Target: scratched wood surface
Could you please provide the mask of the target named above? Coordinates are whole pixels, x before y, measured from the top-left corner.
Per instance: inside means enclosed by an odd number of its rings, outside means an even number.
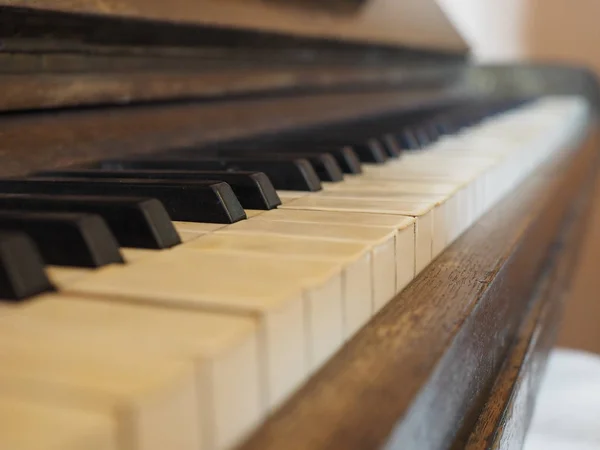
[[[527,429],[535,404],[535,398],[545,367],[548,355],[555,341],[561,321],[565,301],[571,291],[571,284],[591,212],[596,168],[592,167],[588,179],[588,183],[579,197],[571,206],[571,211],[567,216],[565,226],[546,261],[545,271],[530,304],[530,310],[519,332],[518,337],[495,382],[488,399],[467,442],[461,441],[456,443],[455,448],[463,448],[467,450],[521,448],[524,442]]]
[[[526,314],[536,280],[543,271],[544,262],[559,233],[572,201],[584,187],[586,176],[596,160],[597,141],[595,129],[568,159],[554,161],[529,178],[519,189],[519,195],[506,198],[445,252],[379,314],[285,405],[240,448],[244,450],[290,449],[297,450],[388,448],[438,449],[450,447],[453,442],[464,440],[473,428],[486,401],[501,366]]]

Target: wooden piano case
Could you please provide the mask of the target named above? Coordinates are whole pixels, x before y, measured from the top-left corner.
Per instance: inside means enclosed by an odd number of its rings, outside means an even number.
[[[103,158],[151,152],[167,148],[369,120],[378,120],[467,99],[517,98],[559,93],[584,95],[597,107],[597,82],[584,70],[559,67],[476,67],[467,63],[465,45],[431,2],[398,2],[402,24],[421,16],[420,26],[399,31],[381,18],[393,2],[352,2],[351,9],[306,6],[278,1],[147,2],[135,1],[1,0],[0,5],[0,112],[0,175],[9,176]],[[597,167],[598,129],[593,115],[586,133],[560,158],[545,165],[518,188],[518,195],[509,195],[444,252],[364,328],[295,395],[240,447],[244,450],[458,449],[517,448],[522,444],[546,358],[553,343],[584,231]]]

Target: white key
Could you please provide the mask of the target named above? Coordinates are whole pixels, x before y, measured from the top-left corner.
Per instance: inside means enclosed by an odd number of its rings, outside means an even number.
[[[283,236],[266,233],[262,234],[245,234],[236,232],[232,230],[226,229],[203,237],[185,246],[186,249],[192,249],[204,251],[260,254],[277,258],[291,258],[307,260],[313,259],[339,262],[343,267],[342,279],[343,287],[343,316],[344,334],[346,338],[350,337],[370,319],[373,309],[373,286],[371,268],[371,256],[370,247],[365,243]]]
[[[199,448],[197,398],[192,368],[185,364],[173,362],[132,361],[132,355],[111,358],[110,362],[103,361],[100,354],[85,354],[82,348],[76,357],[60,349],[40,348],[27,342],[27,336],[22,335],[22,339],[0,343],[0,357],[3,362],[0,372],[0,398],[36,401],[112,416],[122,445],[133,450],[157,450],[169,447],[192,450]]]
[[[2,398],[0,402],[0,448],[8,450],[118,450],[115,426],[109,416],[101,414],[65,408],[58,406],[41,402]]]
[[[283,209],[296,209],[320,211],[334,211],[352,213],[364,213],[395,214],[399,216],[412,217],[416,218],[415,231],[416,240],[415,255],[415,273],[420,273],[432,259],[434,228],[434,202],[419,203],[352,199],[316,197],[309,196],[298,199],[282,206]]]
[[[123,267],[111,267],[93,275],[78,280],[66,287],[65,292],[109,296],[129,302],[163,305],[174,308],[214,311],[255,317],[258,322],[262,349],[265,353],[269,407],[277,405],[297,388],[317,362],[307,358],[321,356],[307,354],[310,348],[330,350],[333,342],[342,342],[342,303],[341,268],[339,263],[320,261],[280,260],[261,256],[203,253],[183,248],[176,248],[160,257]],[[324,318],[337,314],[338,328],[334,327],[335,321],[322,328],[322,320],[311,323],[308,319],[319,314]]]
[[[362,213],[347,213],[335,211],[323,211],[286,209],[282,208],[270,211],[254,219],[259,220],[324,224],[350,225],[392,229],[397,230],[396,239],[396,291],[398,292],[405,288],[415,276],[415,219],[411,217],[384,214]]]
[[[113,354],[136,360],[179,360],[193,364],[196,376],[196,389],[202,395],[198,405],[201,421],[198,425],[204,449],[229,447],[240,439],[260,421],[266,412],[265,380],[260,380],[257,327],[255,321],[249,318],[119,303],[109,298],[99,300],[52,294],[39,297],[16,308],[0,309],[1,336],[4,344],[25,340],[40,351],[55,351],[72,356],[82,350],[91,354],[106,355],[108,365]]]
[[[396,293],[396,229],[373,228],[361,226],[332,224],[305,223],[261,220],[257,218],[247,221],[239,222],[226,228],[237,233],[264,234],[271,234],[283,236],[290,236],[309,237],[315,239],[321,239],[368,243],[371,249],[372,272],[373,282],[373,307],[375,312],[382,308]]]
[[[214,232],[226,226],[228,224],[210,223],[190,222],[174,221],[173,223],[176,229],[180,234],[183,232],[201,235]]]
[[[356,189],[339,190],[322,192],[314,196],[317,197],[347,199],[354,199],[364,201],[388,201],[414,203],[422,204],[425,203],[433,203],[435,210],[433,214],[433,219],[432,252],[431,259],[435,258],[445,247],[447,242],[447,222],[452,223],[456,222],[458,212],[455,203],[450,201],[452,195],[439,195],[407,193],[369,190],[363,191]],[[453,208],[447,212],[448,207]]]

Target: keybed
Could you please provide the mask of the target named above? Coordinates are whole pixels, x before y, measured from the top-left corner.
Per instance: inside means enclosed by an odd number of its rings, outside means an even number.
[[[0,365],[0,415],[14,407],[17,418],[51,436],[56,426],[56,450],[83,442],[92,449],[229,449],[246,437],[457,238],[545,161],[559,157],[582,130],[589,114],[584,100],[568,97],[454,110],[365,137],[352,130],[352,138],[309,136],[292,145],[284,140],[251,153],[252,146],[188,149],[143,158],[103,161],[88,167],[77,167],[0,181],[0,297],[0,353],[8,363]],[[17,433],[6,420],[0,426],[1,448],[29,448],[27,432]]]

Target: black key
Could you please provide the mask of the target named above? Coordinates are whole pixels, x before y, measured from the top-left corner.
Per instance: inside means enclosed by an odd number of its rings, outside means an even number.
[[[389,158],[396,158],[400,156],[402,149],[398,144],[395,137],[391,134],[385,134],[381,140],[381,144],[386,153]]]
[[[275,188],[283,190],[316,191],[321,189],[320,181],[311,164],[305,159],[281,160],[267,159],[223,158],[206,158],[206,156],[196,156],[197,153],[180,153],[169,155],[159,155],[136,160],[139,169],[163,170],[212,171],[218,170],[237,171],[257,171],[265,173]]]
[[[321,186],[319,178],[308,160],[301,158],[281,160],[270,158],[267,156],[263,158],[259,157],[254,158],[230,157],[223,159],[228,170],[253,170],[265,172],[269,178],[277,189],[286,190],[311,191],[312,192],[321,190]]]
[[[332,155],[341,169],[343,173],[350,174],[358,174],[362,173],[361,163],[356,153],[351,147],[347,146],[329,145],[312,142],[313,143],[299,142],[285,142],[277,145],[277,151],[294,152],[305,154],[316,153],[326,153]]]
[[[362,174],[362,169],[360,160],[356,152],[352,148],[348,146],[338,147],[327,149],[327,153],[331,154],[335,158],[343,173],[350,174]],[[321,150],[315,149],[316,152]]]
[[[404,150],[416,150],[420,149],[420,144],[418,139],[413,128],[407,128],[396,134],[397,141]]]
[[[23,233],[1,231],[0,236],[0,299],[7,301],[18,301],[45,292],[55,290],[45,273],[42,258],[30,237]]]
[[[44,260],[48,264],[84,267],[98,267],[114,263],[122,263],[123,259],[120,253],[117,241],[102,218],[98,215],[67,213],[48,213],[5,211],[0,210],[0,229],[7,231],[22,231],[31,237],[36,244]]]
[[[35,175],[49,176],[103,178],[123,178],[187,180],[205,180],[222,181],[228,183],[237,197],[243,208],[250,209],[269,210],[281,205],[281,201],[275,189],[267,176],[261,172],[198,171],[176,170],[144,170],[144,161],[130,160],[109,160],[98,164],[99,170],[90,169],[72,170],[66,170],[43,172]]]
[[[357,154],[361,162],[376,163],[380,164],[385,162],[388,158],[384,149],[379,141],[375,139],[369,139],[368,141],[356,143],[349,144]]]
[[[362,142],[351,142],[332,140],[325,138],[322,140],[318,139],[305,143],[321,149],[344,147],[350,147],[356,154],[360,162],[369,163],[383,163],[387,161],[388,157],[381,143],[376,139],[372,139]]]
[[[139,197],[155,198],[162,202],[170,216],[174,220],[219,223],[233,223],[246,218],[245,212],[229,185],[223,182],[207,181],[120,179],[112,179],[41,177],[33,178],[0,179],[0,193],[28,193],[62,195],[85,195],[108,196]]]
[[[260,158],[272,157],[277,159],[284,158],[305,159],[309,161],[321,181],[332,182],[336,182],[343,181],[343,172],[333,156],[327,153],[311,153],[289,152],[273,149],[253,151],[229,149],[223,149],[219,151],[219,156],[228,157],[240,157],[252,159],[257,156]]]
[[[97,214],[105,220],[121,246],[126,247],[157,249],[169,248],[180,243],[180,238],[169,216],[161,202],[155,199],[119,197],[69,196],[38,195],[34,194],[0,194],[0,210],[40,211],[53,212],[71,212]]]
[[[426,127],[427,126],[421,126],[415,129],[415,135],[419,143],[419,148],[423,148],[431,144],[432,140],[430,136]]]

